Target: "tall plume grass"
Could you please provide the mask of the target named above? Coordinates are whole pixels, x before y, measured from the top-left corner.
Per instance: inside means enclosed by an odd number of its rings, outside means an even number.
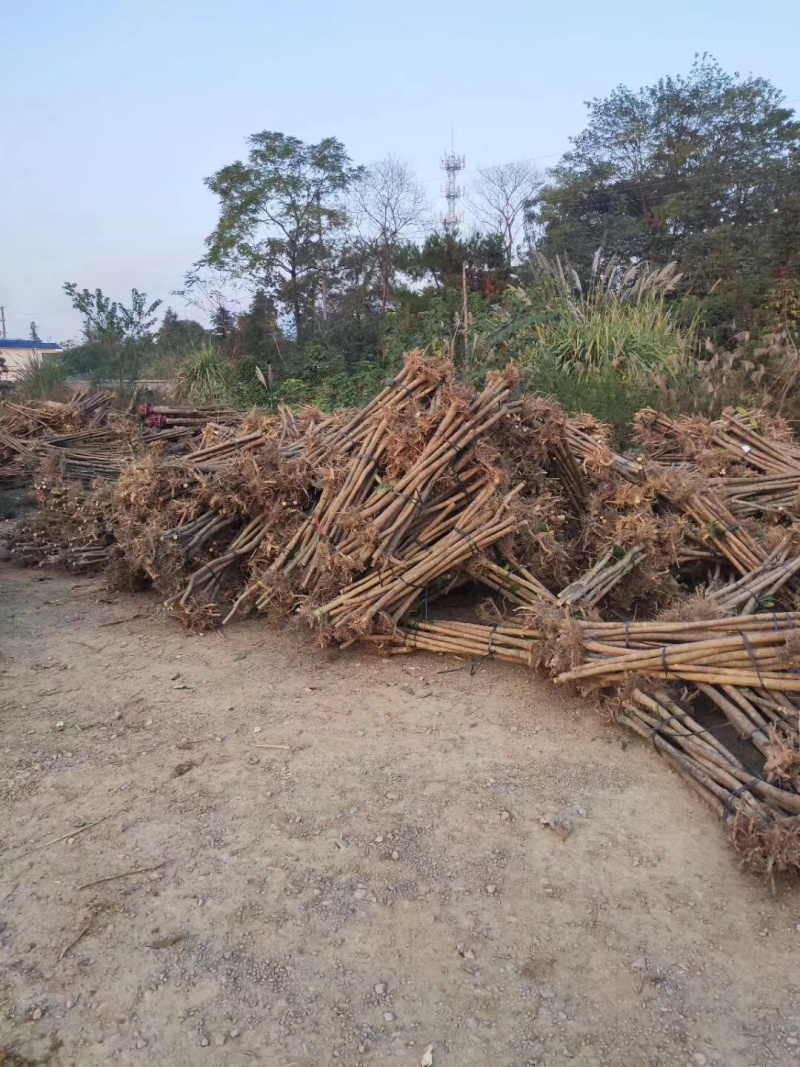
[[[31,399],[54,399],[61,395],[67,376],[67,370],[62,361],[56,356],[43,356],[32,354],[25,357],[21,365],[14,373],[14,382],[17,390],[21,396]]]
[[[552,261],[540,255],[537,262],[544,286],[549,290],[543,309],[533,326],[534,341],[522,356],[522,363],[551,362],[564,373],[581,379],[611,372],[628,381],[640,381],[655,376],[672,379],[689,360],[696,347],[696,320],[685,326],[680,320],[679,308],[669,303],[667,297],[682,279],[674,262],[661,269],[652,269],[645,261],[626,268],[613,259],[602,267],[600,251],[595,256],[588,284],[584,286],[576,272],[557,259]]]
[[[217,348],[212,345],[202,345],[188,352],[181,362],[175,377],[175,392],[178,399],[189,400],[199,403],[210,402],[227,402],[229,389],[226,367]]]

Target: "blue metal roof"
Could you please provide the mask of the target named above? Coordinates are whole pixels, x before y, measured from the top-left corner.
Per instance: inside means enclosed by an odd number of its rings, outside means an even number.
[[[54,342],[45,342],[26,340],[16,340],[0,338],[0,349],[25,349],[48,350],[63,350],[62,346]]]

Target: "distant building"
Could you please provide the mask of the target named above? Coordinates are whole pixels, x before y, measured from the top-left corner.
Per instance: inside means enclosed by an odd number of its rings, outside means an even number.
[[[26,340],[15,340],[0,338],[0,360],[4,361],[6,373],[13,379],[17,372],[29,357],[44,358],[48,356],[60,354],[64,351],[63,347],[57,343]],[[4,363],[0,363],[1,370]]]

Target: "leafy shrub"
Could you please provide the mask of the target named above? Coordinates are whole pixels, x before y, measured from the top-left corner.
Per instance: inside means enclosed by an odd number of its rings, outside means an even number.
[[[280,383],[276,391],[276,397],[280,402],[292,405],[310,404],[326,411],[342,407],[363,406],[381,391],[389,376],[386,371],[370,363],[362,363],[351,369],[314,380],[290,378]]]
[[[696,399],[703,400],[697,389],[697,374],[693,367],[687,366],[666,386],[663,382],[650,378],[626,381],[611,367],[587,375],[579,376],[565,374],[554,358],[544,358],[524,370],[522,384],[524,390],[555,398],[569,413],[586,412],[614,428],[617,446],[622,447],[629,443],[633,427],[633,416],[644,407],[652,407],[668,414],[698,410]]]

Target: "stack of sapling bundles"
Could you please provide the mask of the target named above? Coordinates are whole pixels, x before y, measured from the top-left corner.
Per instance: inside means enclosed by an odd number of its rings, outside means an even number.
[[[125,458],[112,435],[104,452],[96,435],[110,427],[63,427],[60,442],[20,438],[61,474],[50,483],[49,517],[18,549],[27,563],[55,557],[79,569],[104,566],[111,582],[128,587],[152,585],[187,626],[220,626],[254,610],[309,623],[320,643],[363,644],[388,654],[424,651],[545,669],[559,681],[608,698],[618,720],[653,743],[730,824],[733,840],[751,866],[764,870],[800,869],[800,520],[800,449],[780,420],[728,411],[720,420],[671,420],[651,410],[639,414],[637,450],[626,456],[614,451],[608,430],[587,416],[570,416],[549,400],[520,396],[515,370],[489,374],[480,392],[457,381],[450,361],[407,354],[402,371],[364,408],[325,414],[313,409],[233,417],[221,412],[172,412],[174,424],[140,429]],[[450,592],[478,587],[484,600],[460,600],[470,618],[447,618]],[[87,489],[91,471],[107,480]]]

